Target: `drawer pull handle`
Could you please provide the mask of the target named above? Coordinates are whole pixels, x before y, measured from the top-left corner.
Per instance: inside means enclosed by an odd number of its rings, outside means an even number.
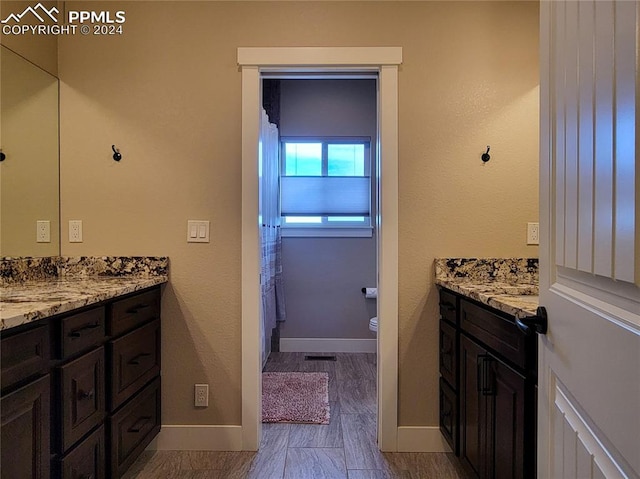
[[[92,330],[100,327],[101,325],[99,322],[97,323],[93,323],[71,331],[68,335],[69,337],[74,338],[80,338],[83,332]]]
[[[129,314],[136,314],[141,310],[147,309],[151,306],[147,304],[140,304],[135,306],[134,306],[126,311],[128,315]]]
[[[87,392],[80,390],[78,393],[78,400],[82,400],[93,399],[95,394],[94,390],[93,389]]]
[[[454,311],[456,310],[455,306],[450,303],[444,302],[439,304],[440,307],[445,309],[449,311]]]
[[[491,396],[495,395],[494,383],[495,383],[492,372],[491,364],[494,360],[487,354],[480,354],[477,359],[477,390],[484,396]]]
[[[130,360],[128,362],[129,365],[139,365],[140,363],[140,359],[146,357],[151,356],[151,354],[149,353],[143,353],[139,354]]]
[[[144,416],[140,418],[127,430],[127,432],[134,433],[139,433],[146,424],[151,420],[151,416]]]

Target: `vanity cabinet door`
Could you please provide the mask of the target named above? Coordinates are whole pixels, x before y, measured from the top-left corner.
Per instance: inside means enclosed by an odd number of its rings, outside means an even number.
[[[66,451],[92,429],[101,423],[105,416],[104,348],[101,347],[59,368],[58,372],[59,384],[60,432],[58,452]]]
[[[469,471],[477,478],[490,478],[488,460],[489,456],[487,431],[491,422],[489,415],[491,411],[487,403],[487,397],[481,391],[485,362],[488,356],[487,351],[476,343],[462,334],[460,340],[460,458]]]
[[[477,478],[508,479],[532,477],[531,472],[524,469],[525,450],[524,446],[525,430],[525,378],[468,337],[461,335],[460,343],[461,357],[460,410],[460,453],[462,461]]]
[[[492,370],[491,374],[493,381],[493,393],[491,397],[492,407],[494,411],[493,420],[491,424],[491,443],[489,447],[494,459],[492,478],[505,479],[527,477],[534,477],[531,471],[524,471],[524,450],[525,378],[501,361],[493,360],[490,364]]]
[[[49,479],[50,468],[50,376],[47,375],[3,397],[0,402],[1,420],[0,428],[1,434],[0,442],[1,468],[0,478],[5,479]]]

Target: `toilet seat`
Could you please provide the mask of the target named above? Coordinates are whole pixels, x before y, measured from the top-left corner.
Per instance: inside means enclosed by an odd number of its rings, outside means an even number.
[[[370,319],[369,323],[369,327],[370,331],[375,332],[377,332],[378,328],[378,318],[376,317],[374,317]]]

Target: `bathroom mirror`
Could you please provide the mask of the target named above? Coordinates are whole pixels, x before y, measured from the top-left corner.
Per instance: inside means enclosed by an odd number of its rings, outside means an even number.
[[[0,162],[0,256],[6,257],[29,256],[54,256],[60,254],[59,204],[59,148],[58,79],[6,47],[0,46],[0,147],[4,160]],[[39,223],[49,221],[49,233],[47,242],[46,224]]]

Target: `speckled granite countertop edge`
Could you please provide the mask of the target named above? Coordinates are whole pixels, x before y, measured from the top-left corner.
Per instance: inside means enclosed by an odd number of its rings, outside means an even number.
[[[160,275],[148,277],[131,276],[115,277],[91,277],[68,279],[61,278],[44,281],[25,282],[8,286],[3,286],[0,291],[0,331],[5,331],[9,329],[97,303],[162,284],[168,281],[168,275]]]
[[[535,315],[538,304],[539,287],[538,258],[436,258],[434,262],[435,268],[435,280],[436,284],[513,316],[520,315]]]
[[[468,298],[473,299],[498,310],[513,316],[520,315],[535,315],[539,299],[537,294],[522,292],[523,294],[504,293],[500,291],[500,288],[494,289],[490,283],[477,283],[448,280],[436,279],[436,284],[444,288],[448,289]],[[531,285],[533,289],[538,286]]]

